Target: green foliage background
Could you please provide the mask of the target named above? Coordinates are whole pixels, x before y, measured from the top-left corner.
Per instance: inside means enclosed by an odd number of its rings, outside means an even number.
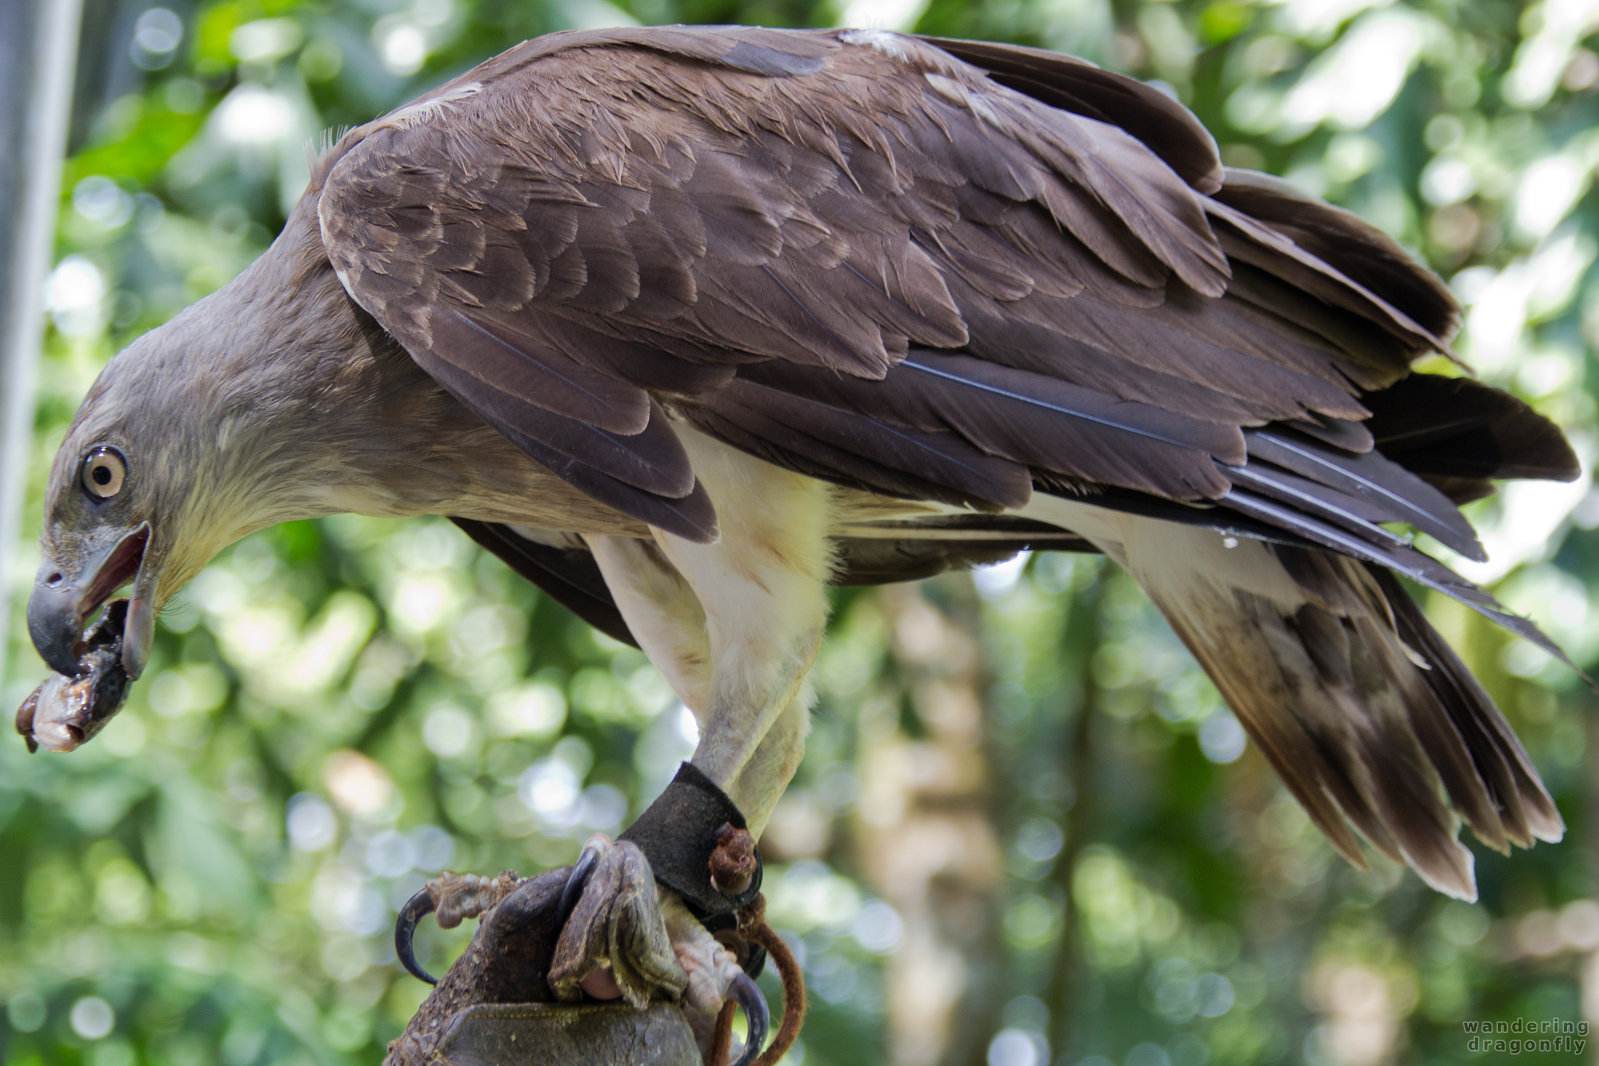
[[[27,757],[19,740],[0,745],[0,1057],[7,1064],[374,1064],[424,993],[393,964],[387,935],[395,905],[437,869],[532,869],[570,861],[589,832],[616,830],[651,797],[691,746],[670,693],[638,653],[593,635],[442,523],[339,519],[267,530],[226,552],[166,613],[151,668],[120,718],[80,753]],[[972,618],[981,649],[986,822],[997,848],[980,989],[958,1008],[980,1038],[941,1060],[997,1066],[1471,1061],[1465,1021],[1599,1021],[1594,698],[1571,672],[1446,602],[1429,607],[1507,710],[1569,821],[1568,841],[1510,857],[1479,854],[1480,905],[1445,900],[1379,859],[1364,873],[1338,860],[1251,751],[1237,758],[1237,724],[1133,586],[1091,558],[1045,557],[982,575],[934,581],[910,600],[874,593],[840,595],[810,753],[773,833],[772,916],[802,949],[816,1002],[797,1061],[830,1066],[886,1059],[888,968],[905,927],[867,871],[871,781],[853,769],[873,745],[938,732],[905,696],[906,662],[891,638],[913,608]],[[87,13],[73,153],[66,169],[27,528],[35,530],[47,459],[93,374],[119,346],[225,281],[263,249],[298,190],[319,131],[358,123],[520,39],[561,28],[626,20],[824,25],[869,19],[933,34],[1000,38],[1066,50],[1169,86],[1214,130],[1227,162],[1281,173],[1386,227],[1448,277],[1468,308],[1461,352],[1486,378],[1513,388],[1569,429],[1587,466],[1595,450],[1594,351],[1598,344],[1599,7],[1590,0],[1281,0],[1009,0],[819,6],[791,1],[199,0],[150,11],[141,0],[104,0]],[[1599,616],[1591,605],[1599,502],[1587,484],[1530,488],[1479,506],[1505,601],[1535,616],[1590,670],[1599,654]],[[19,596],[3,696],[13,707],[44,674],[25,642]],[[436,970],[465,939],[440,934],[427,941]],[[1516,1061],[1570,1063],[1594,1054],[1590,1051],[1523,1054]]]

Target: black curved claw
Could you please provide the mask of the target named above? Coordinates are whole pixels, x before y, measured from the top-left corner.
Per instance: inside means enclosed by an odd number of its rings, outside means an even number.
[[[429,889],[425,887],[414,894],[402,908],[396,920],[394,932],[394,945],[398,960],[411,975],[430,985],[436,985],[438,980],[426,972],[416,960],[413,948],[413,938],[416,927],[421,918],[435,911],[435,901]]]
[[[730,990],[731,998],[738,1003],[745,1016],[747,1033],[742,1053],[734,1066],[750,1066],[760,1053],[770,1027],[770,1012],[764,997],[755,983],[747,974],[740,973],[733,982]]]
[[[557,913],[558,927],[564,927],[572,912],[582,891],[598,862],[599,853],[597,849],[585,848],[574,865],[560,896]]]

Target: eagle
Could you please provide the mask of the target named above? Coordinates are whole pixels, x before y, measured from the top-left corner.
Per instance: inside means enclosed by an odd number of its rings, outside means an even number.
[[[1470,559],[1484,552],[1458,505],[1491,493],[1494,478],[1575,478],[1578,463],[1559,429],[1516,398],[1460,374],[1414,371],[1419,359],[1447,368],[1459,308],[1442,282],[1371,225],[1260,173],[1227,168],[1197,118],[1156,88],[1047,50],[860,30],[670,27],[558,33],[521,44],[342,138],[321,157],[276,242],[239,277],[115,356],[85,398],[53,464],[28,631],[55,674],[29,708],[37,740],[69,748],[102,722],[147,661],[156,613],[226,545],[269,524],[331,514],[444,515],[581,618],[643,650],[699,722],[698,746],[676,781],[624,836],[648,862],[678,954],[711,922],[743,903],[759,875],[718,884],[705,862],[731,826],[757,840],[801,759],[830,586],[907,580],[1028,550],[1100,551],[1126,570],[1165,616],[1314,823],[1357,865],[1364,841],[1450,896],[1474,898],[1472,855],[1457,839],[1460,822],[1495,850],[1561,839],[1563,822],[1505,718],[1412,600],[1404,581],[1448,595],[1559,655],[1544,634],[1412,543],[1417,532]],[[641,969],[600,952],[589,961],[616,976]]]

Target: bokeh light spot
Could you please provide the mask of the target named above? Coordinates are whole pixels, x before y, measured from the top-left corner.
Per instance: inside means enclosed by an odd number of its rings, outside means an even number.
[[[115,1025],[115,1013],[108,1001],[96,996],[87,996],[76,1001],[70,1010],[69,1019],[73,1031],[84,1040],[101,1040],[112,1032]]]

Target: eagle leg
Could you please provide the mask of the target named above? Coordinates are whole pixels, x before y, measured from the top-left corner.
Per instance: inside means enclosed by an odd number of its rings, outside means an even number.
[[[548,974],[550,990],[559,998],[620,998],[639,1008],[653,998],[682,998],[703,1043],[710,1040],[724,1002],[748,999],[750,976],[715,935],[761,888],[757,839],[802,758],[811,695],[807,679],[827,617],[826,585],[834,562],[830,539],[834,495],[827,484],[771,466],[683,427],[679,428],[697,475],[721,513],[719,540],[704,545],[655,529],[650,539],[590,534],[584,539],[629,630],[698,721],[701,738],[692,759],[662,795],[618,841],[592,840],[580,865],[593,864],[586,884],[573,877],[562,894],[566,917]],[[756,972],[760,954],[752,951],[748,969]]]
[[[589,536],[584,538],[632,635],[697,719],[701,733],[691,763],[733,801],[757,840],[802,757],[811,695],[806,679],[818,650],[828,614],[827,585],[836,560],[830,535],[835,501],[829,485],[764,462],[682,425],[676,428],[699,479],[717,508],[720,535],[712,544],[699,543],[656,529],[652,542],[615,536]]]
[[[822,482],[771,466],[684,427],[678,428],[697,475],[718,508],[720,536],[713,544],[696,543],[656,529],[652,539],[589,535],[584,539],[632,635],[696,718],[701,734],[691,762],[618,842],[636,844],[660,886],[659,907],[679,963],[689,977],[683,997],[704,1043],[724,1002],[749,983],[733,955],[717,941],[712,930],[759,891],[759,854],[754,845],[802,758],[811,694],[807,679],[827,619],[826,585],[834,561],[831,547],[832,489]],[[591,906],[601,912],[613,905],[603,897],[613,890],[597,877],[584,891],[570,926]],[[585,963],[600,958],[602,945],[594,940],[595,954],[578,953]],[[568,984],[579,966],[560,976]]]

